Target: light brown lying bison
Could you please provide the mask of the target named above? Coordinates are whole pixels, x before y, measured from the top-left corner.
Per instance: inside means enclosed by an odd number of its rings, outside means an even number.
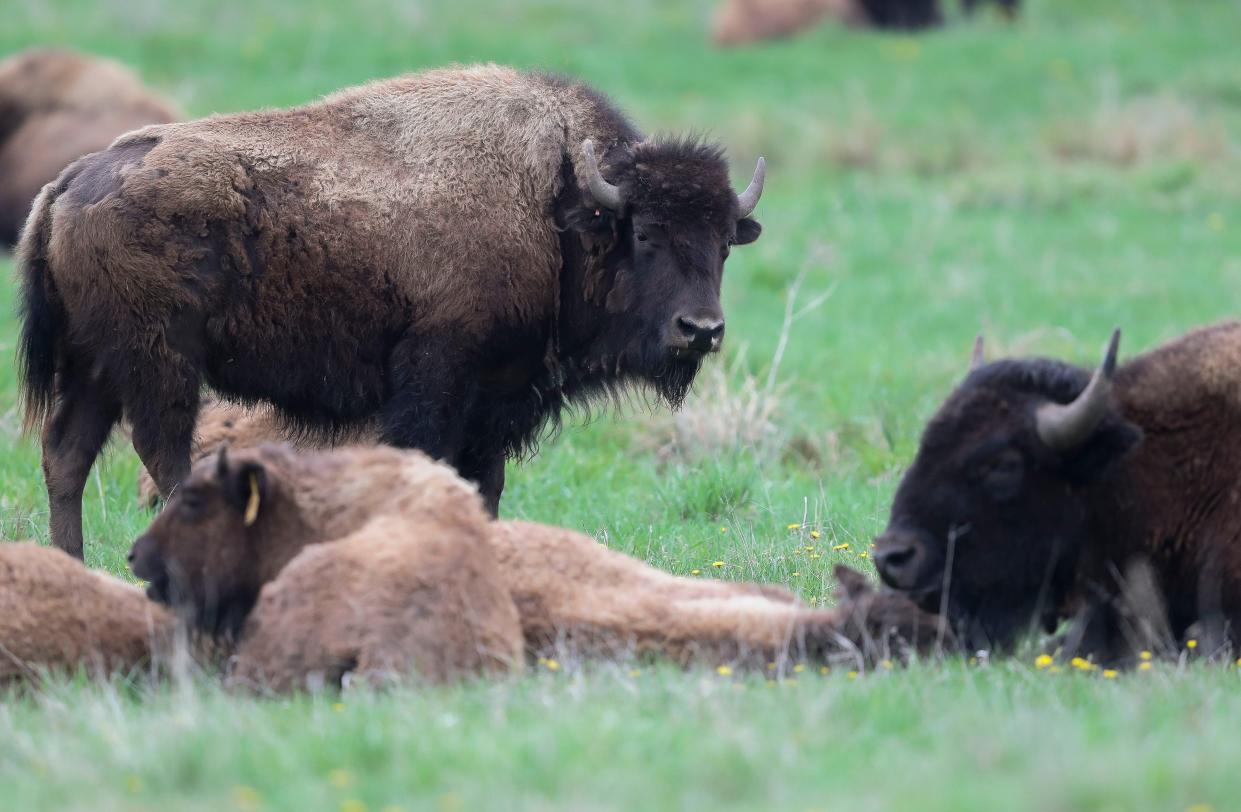
[[[1202,651],[1226,644],[1241,650],[1241,323],[1230,322],[1191,333],[1117,367],[1118,331],[1113,337],[1102,365],[1094,372],[1047,358],[978,362],[927,425],[917,455],[896,492],[888,527],[876,541],[874,560],[883,580],[934,611],[943,605],[969,647],[1007,647],[1025,632],[1075,620],[1068,642],[1080,653],[1115,662],[1128,658],[1127,593],[1146,592],[1137,613],[1152,616],[1152,601],[1163,601],[1171,634],[1182,641],[1192,624],[1202,627]],[[1125,582],[1127,572],[1148,572],[1149,589]]]
[[[92,571],[62,551],[27,543],[0,543],[0,687],[9,682],[35,680],[48,671],[81,671],[97,677],[144,668],[172,650],[176,635],[173,615],[167,609],[147,598],[140,589],[100,572]]]
[[[188,475],[195,422],[204,385],[241,402],[269,401],[300,428],[330,432],[361,424],[377,424],[383,442],[446,460],[479,487],[491,512],[498,510],[506,459],[530,452],[567,409],[638,387],[675,406],[683,400],[705,358],[720,348],[725,327],[719,292],[730,248],[755,241],[762,230],[753,217],[766,176],[761,158],[745,190],[735,193],[722,148],[690,139],[645,139],[603,95],[579,82],[490,65],[432,71],[351,88],[301,108],[230,115],[143,129],[70,166],[38,199],[19,247],[23,316],[20,356],[27,426],[41,429],[53,543],[81,557],[81,497],[92,463],[122,414],[132,428],[132,444],[165,495]]]
[[[180,116],[174,108],[145,88],[131,72],[115,62],[62,50],[39,49],[22,52],[0,62],[0,245],[14,245],[37,193],[76,158],[106,148],[117,136],[145,125],[175,121]]]
[[[908,644],[926,652],[951,639],[950,633],[904,598],[874,592],[859,575],[842,573],[845,601],[834,610],[814,610],[777,588],[671,576],[571,531],[520,522],[488,522],[480,502],[453,471],[418,454],[384,447],[298,454],[287,446],[267,445],[201,461],[130,553],[134,573],[150,581],[152,597],[178,605],[207,629],[241,638],[237,660],[261,660],[274,651],[283,663],[300,664],[298,649],[309,639],[313,651],[337,652],[332,668],[314,667],[315,680],[337,678],[360,659],[355,650],[370,617],[392,631],[384,640],[396,640],[402,623],[384,620],[419,616],[434,611],[422,601],[445,599],[432,588],[443,577],[443,589],[455,588],[451,576],[410,564],[410,587],[368,598],[365,585],[403,570],[387,554],[368,557],[365,552],[378,534],[410,556],[419,544],[436,543],[481,562],[485,556],[499,567],[495,600],[515,602],[526,647],[532,655],[566,652],[583,656],[662,655],[680,662],[756,664],[802,657],[824,661],[841,656],[860,663],[901,653]],[[341,541],[349,538],[349,566],[369,575],[348,586],[334,567]],[[279,667],[244,668],[248,680],[291,686]],[[438,644],[452,651],[471,636],[446,631]],[[488,530],[481,543],[469,540],[480,525]],[[389,648],[404,655],[424,645]],[[267,627],[260,645],[255,630]]]

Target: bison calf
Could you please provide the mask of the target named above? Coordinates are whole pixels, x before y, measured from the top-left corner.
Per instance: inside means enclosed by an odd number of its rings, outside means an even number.
[[[296,668],[253,668],[264,674],[305,673],[304,661],[332,663],[337,670],[369,660],[356,649],[365,636],[337,634],[340,628],[362,629],[364,617],[392,616],[378,637],[380,649],[395,640],[408,618],[427,616],[430,630],[414,648],[441,646],[449,653],[477,650],[459,643],[478,635],[450,630],[437,619],[459,614],[462,601],[449,602],[435,592],[437,582],[454,585],[450,555],[482,555],[476,541],[461,540],[482,528],[486,554],[498,561],[499,585],[479,577],[470,582],[495,592],[495,600],[515,602],[527,648],[535,654],[564,649],[587,656],[614,656],[624,652],[660,654],[682,662],[764,662],[791,657],[875,659],[908,643],[929,651],[947,636],[936,620],[899,595],[874,593],[862,579],[843,574],[846,598],[836,610],[814,610],[794,601],[783,589],[670,576],[572,531],[520,522],[488,522],[471,489],[451,471],[419,454],[380,447],[297,454],[289,446],[266,445],[203,460],[130,553],[135,573],[151,581],[150,595],[185,607],[206,629],[242,636],[241,650],[257,652],[256,661],[269,651]],[[333,574],[338,558],[346,571],[366,572],[365,584],[389,578],[388,587],[341,586]],[[396,567],[398,549],[438,565]],[[282,628],[323,629],[324,633],[283,634]],[[447,615],[436,611],[428,600],[454,607]],[[303,661],[297,649],[306,638],[313,640]],[[377,545],[375,561],[367,561],[370,546]]]
[[[145,125],[175,121],[179,116],[175,110],[144,87],[129,70],[112,61],[55,49],[36,49],[16,54],[0,63],[0,245],[14,245],[37,193],[69,164],[81,156],[106,148],[117,136]]]
[[[1126,616],[1150,616],[1153,602],[1163,601],[1171,634],[1180,639],[1195,622],[1207,630],[1211,645],[1241,643],[1241,444],[1241,322],[1200,329],[1117,367],[1118,332],[1114,335],[1102,365],[1094,372],[1049,359],[985,361],[977,353],[975,366],[926,426],[917,455],[897,489],[887,529],[876,540],[874,559],[882,579],[934,611],[943,605],[970,647],[1010,646],[1021,633],[1041,626],[1049,630],[1068,617],[1077,621],[1068,638],[1081,653],[1112,661],[1126,658]],[[1150,572],[1141,590],[1125,583],[1125,572]]]
[[[91,571],[63,552],[29,543],[0,543],[0,683],[36,679],[46,670],[82,670],[99,677],[140,668],[152,662],[156,654],[169,652],[176,635],[173,615],[162,606],[149,600],[139,589],[100,572]]]

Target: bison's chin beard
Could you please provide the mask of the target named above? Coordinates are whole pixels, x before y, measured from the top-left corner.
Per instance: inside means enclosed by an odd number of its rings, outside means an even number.
[[[650,373],[645,376],[654,391],[671,409],[676,410],[682,406],[702,365],[705,356],[697,354],[673,358],[667,358]]]
[[[1049,610],[1036,600],[1001,598],[976,598],[953,593],[945,607],[941,590],[934,590],[916,596],[916,603],[925,611],[937,614],[945,610],[950,625],[963,647],[971,652],[983,650],[999,654],[1011,654],[1024,637],[1048,626],[1050,619]]]

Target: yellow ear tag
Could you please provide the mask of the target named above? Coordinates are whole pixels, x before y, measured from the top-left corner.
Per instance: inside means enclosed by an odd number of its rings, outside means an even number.
[[[256,474],[249,474],[250,493],[244,516],[244,524],[248,527],[252,525],[257,519],[260,503],[260,497]]]

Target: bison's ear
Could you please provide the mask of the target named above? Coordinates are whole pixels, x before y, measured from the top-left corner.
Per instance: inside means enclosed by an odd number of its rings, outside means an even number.
[[[761,233],[762,229],[761,225],[754,219],[747,217],[739,220],[737,224],[735,242],[736,245],[745,245],[753,242],[757,240]]]
[[[252,525],[258,518],[268,498],[268,485],[265,467],[257,461],[246,461],[236,465],[230,466],[226,479],[222,484],[227,500],[242,514],[246,526]]]
[[[1095,481],[1107,475],[1111,469],[1141,443],[1144,435],[1138,426],[1122,419],[1115,418],[1106,420],[1081,446],[1065,453],[1064,468],[1069,480],[1080,484]]]
[[[873,588],[867,577],[860,572],[847,566],[837,564],[834,569],[834,575],[837,582],[837,596],[843,599],[856,601],[873,592]]]

